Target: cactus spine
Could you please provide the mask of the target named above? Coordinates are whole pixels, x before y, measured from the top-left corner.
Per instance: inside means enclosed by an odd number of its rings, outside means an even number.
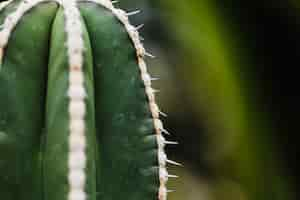
[[[177,144],[165,140],[162,134],[167,133],[159,119],[160,111],[155,101],[154,90],[151,86],[152,79],[148,73],[144,58],[152,55],[146,52],[140,40],[138,29],[129,23],[128,16],[135,13],[128,13],[114,7],[112,2],[108,0],[18,0],[4,2],[0,4],[0,67],[0,192],[1,198],[9,200],[34,199],[67,199],[72,200],[99,199],[116,199],[122,198],[134,200],[147,199],[152,200],[156,199],[165,200],[167,195],[166,183],[169,177],[177,177],[168,174],[165,163],[179,164],[168,159],[164,151],[165,144]]]

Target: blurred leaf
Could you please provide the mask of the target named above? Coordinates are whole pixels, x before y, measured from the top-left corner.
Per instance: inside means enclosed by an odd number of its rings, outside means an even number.
[[[246,88],[251,82],[248,77],[241,73],[248,64],[247,59],[240,58],[245,52],[236,49],[239,45],[238,34],[233,31],[227,22],[225,16],[221,15],[211,0],[193,0],[185,1],[181,0],[175,1],[168,0],[160,2],[165,8],[169,29],[177,34],[183,49],[181,58],[175,58],[180,63],[181,69],[179,69],[190,89],[190,94],[194,104],[199,113],[207,115],[206,127],[210,139],[210,152],[207,156],[207,161],[212,163],[216,171],[216,176],[223,184],[216,184],[216,192],[220,185],[224,188],[232,187],[233,183],[240,188],[241,192],[246,194],[246,198],[250,200],[260,200],[291,199],[288,181],[281,168],[281,164],[276,155],[276,148],[270,137],[272,130],[265,114],[261,112],[259,105],[254,104],[253,97],[256,93]],[[240,197],[231,197],[231,199],[240,199]],[[230,182],[230,186],[225,185]]]

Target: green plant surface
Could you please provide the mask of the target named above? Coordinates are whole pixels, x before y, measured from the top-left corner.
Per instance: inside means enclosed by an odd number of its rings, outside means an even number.
[[[0,71],[0,198],[7,200],[31,199],[36,200],[107,200],[120,199],[141,200],[166,199],[165,183],[169,176],[165,168],[166,162],[171,162],[164,155],[163,148],[166,143],[161,134],[165,131],[159,119],[159,110],[154,100],[154,92],[151,86],[151,78],[147,73],[143,58],[147,55],[139,41],[136,29],[127,22],[127,14],[123,11],[114,8],[109,0],[89,2],[63,1],[40,2],[33,0],[26,1],[14,1],[0,12],[0,47],[2,59]],[[32,8],[23,13],[22,8],[32,4]],[[8,28],[15,23],[11,33]],[[14,21],[20,15],[20,20]],[[73,26],[67,26],[71,21]]]
[[[49,50],[48,40],[51,30],[51,23],[57,6],[51,3],[46,5],[41,5],[35,8],[32,12],[27,14],[12,35],[1,65],[0,80],[0,122],[1,137],[0,146],[0,169],[1,173],[0,178],[0,188],[1,199],[41,199],[41,180],[40,143],[41,136],[44,126],[46,92],[47,62]],[[2,21],[7,12],[0,13]],[[38,42],[34,42],[31,38],[35,38]]]
[[[67,182],[62,180],[68,180],[68,140],[70,121],[69,123],[68,104],[68,98],[66,94],[68,93],[68,81],[69,71],[66,47],[62,45],[66,39],[64,28],[64,22],[63,9],[58,10],[52,26],[51,45],[48,72],[48,76],[46,112],[46,128],[44,144],[45,151],[43,160],[44,182],[44,199],[67,199],[67,196],[69,187]],[[86,138],[87,142],[86,146],[87,158],[86,176],[87,180],[86,185],[86,190],[89,195],[89,199],[92,200],[96,199],[96,171],[95,154],[96,148],[94,95],[94,85],[92,58],[90,43],[86,29],[83,26],[84,32],[84,41],[85,45],[84,64],[83,64],[85,80],[85,86],[88,98],[85,99],[87,112],[86,119]]]
[[[96,126],[99,149],[98,171],[97,175],[99,180],[97,184],[100,199],[104,199],[108,196],[112,199],[119,199],[125,196],[129,193],[134,195],[129,199],[155,199],[159,184],[157,164],[157,146],[152,117],[148,104],[144,86],[139,74],[139,67],[135,60],[136,52],[129,39],[124,28],[111,13],[100,7],[96,7],[90,4],[85,3],[80,7],[87,26],[92,43],[92,49],[95,56],[93,57],[95,78],[95,99],[98,103],[95,108],[97,125]],[[104,13],[101,15],[96,15],[92,13]]]

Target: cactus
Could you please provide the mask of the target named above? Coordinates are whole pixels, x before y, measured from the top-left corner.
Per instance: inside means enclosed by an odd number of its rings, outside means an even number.
[[[86,200],[110,200],[119,199],[142,200],[165,200],[167,195],[166,183],[169,177],[176,177],[167,173],[166,163],[179,164],[167,159],[164,149],[165,144],[175,144],[165,140],[162,134],[167,133],[159,119],[160,111],[155,101],[154,90],[151,86],[151,78],[147,71],[144,56],[152,56],[145,51],[139,37],[138,28],[131,25],[127,17],[138,12],[127,13],[114,7],[113,2],[106,0],[12,0],[0,3],[0,77],[0,198],[7,200]]]

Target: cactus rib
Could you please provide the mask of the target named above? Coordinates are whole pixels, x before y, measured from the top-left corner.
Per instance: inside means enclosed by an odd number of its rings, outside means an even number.
[[[168,173],[166,169],[166,162],[176,165],[180,165],[179,163],[169,160],[166,155],[164,151],[165,141],[160,138],[163,138],[162,134],[163,132],[168,133],[163,127],[162,123],[159,119],[160,112],[161,112],[155,100],[154,90],[151,86],[151,77],[148,72],[144,57],[147,56],[153,57],[152,55],[146,52],[144,48],[142,43],[141,43],[138,31],[135,27],[131,25],[128,18],[132,13],[127,13],[120,9],[116,9],[110,1],[106,0],[85,0],[90,1],[101,5],[110,10],[122,23],[125,27],[136,49],[137,58],[142,80],[143,80],[145,86],[145,90],[147,95],[150,109],[152,114],[154,126],[157,134],[158,152],[159,170],[160,184],[158,196],[158,200],[164,200],[167,198],[167,194],[166,183],[169,177]]]
[[[68,150],[68,168],[67,172],[68,182],[68,200],[85,200],[89,194],[86,193],[87,179],[88,178],[86,173],[88,162],[86,146],[90,144],[87,138],[86,128],[88,123],[87,116],[91,114],[87,108],[87,98],[91,98],[90,90],[86,84],[85,73],[82,68],[86,66],[84,63],[91,59],[84,56],[86,49],[88,33],[84,28],[78,3],[90,3],[97,4],[109,11],[124,27],[135,49],[135,61],[138,65],[140,78],[143,84],[148,106],[151,115],[152,125],[154,127],[156,146],[157,146],[156,157],[158,165],[158,173],[159,185],[157,197],[160,200],[166,200],[168,191],[166,185],[168,178],[176,178],[177,176],[169,174],[166,167],[167,163],[175,165],[180,165],[180,164],[167,158],[164,149],[165,145],[172,144],[177,144],[176,142],[166,141],[162,133],[169,134],[163,125],[160,119],[160,115],[165,116],[156,103],[155,96],[155,91],[152,87],[151,81],[156,79],[151,77],[148,72],[145,60],[146,56],[151,57],[155,57],[147,52],[141,42],[138,30],[144,26],[142,25],[135,27],[130,24],[128,17],[140,12],[139,10],[127,13],[120,9],[115,8],[110,0],[21,0],[16,10],[6,16],[0,32],[0,70],[1,70],[4,51],[8,43],[14,29],[25,13],[41,3],[46,2],[55,2],[60,5],[64,16],[64,24],[66,43],[66,48],[68,59],[68,83],[67,87],[68,103]],[[0,11],[10,4],[12,0],[0,4]],[[52,109],[53,105],[49,103],[48,109]],[[50,68],[49,77],[53,76]],[[50,59],[53,62],[54,57],[50,55]],[[80,160],[74,160],[74,158],[80,158]],[[53,91],[48,88],[52,95]],[[48,81],[49,85],[53,84]],[[59,65],[63,65],[64,61]]]
[[[39,5],[26,14],[18,25],[11,33],[9,43],[5,47],[5,53],[1,64],[2,68],[0,75],[0,129],[3,134],[0,143],[0,189],[1,199],[11,200],[34,199],[42,199],[42,171],[41,160],[42,156],[41,151],[41,136],[43,135],[45,99],[46,99],[46,72],[48,52],[49,48],[48,41],[51,29],[51,23],[58,6],[54,3],[48,3]],[[14,1],[0,14],[1,24],[9,14],[15,12],[22,3],[18,1]],[[39,42],[32,42],[28,35],[33,38]]]
[[[85,177],[86,160],[85,143],[86,139],[85,132],[85,123],[86,105],[84,99],[85,99],[86,91],[84,85],[84,75],[82,70],[84,42],[82,36],[82,31],[80,17],[80,13],[75,1],[62,1],[62,5],[64,9],[65,21],[65,30],[67,34],[67,48],[69,60],[69,87],[68,91],[69,99],[69,121],[70,125],[69,146],[69,178],[69,199],[74,200],[77,198],[82,199],[86,199],[85,186],[86,175]],[[77,158],[83,155],[81,158],[82,165],[78,167],[78,163],[75,163],[73,158]],[[82,127],[77,125],[82,123]]]

